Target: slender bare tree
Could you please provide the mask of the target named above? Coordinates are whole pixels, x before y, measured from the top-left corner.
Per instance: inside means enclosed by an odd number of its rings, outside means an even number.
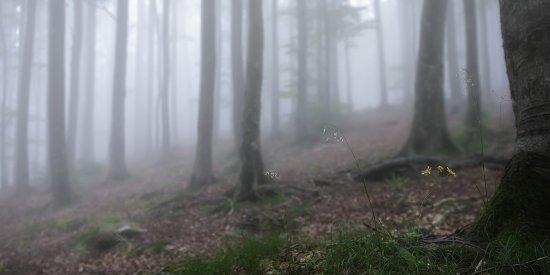
[[[80,68],[82,47],[83,25],[83,0],[73,0],[74,14],[74,24],[72,45],[71,58],[71,74],[69,90],[70,93],[68,119],[68,131],[67,135],[68,151],[68,157],[69,167],[72,172],[75,167],[77,135],[77,131],[79,108],[80,90],[79,92],[80,78]]]
[[[14,178],[16,186],[16,193],[20,196],[26,194],[30,186],[29,181],[28,130],[29,116],[29,98],[31,81],[32,63],[34,51],[35,20],[37,0],[27,0],[26,15],[24,22],[24,37],[21,43],[22,47],[20,61],[18,83],[17,108],[16,143],[14,155],[15,157],[15,167]]]
[[[195,188],[209,184],[214,180],[212,168],[212,150],[214,99],[215,71],[216,63],[216,50],[215,43],[216,35],[215,16],[216,0],[203,0],[201,10],[201,40],[202,44],[201,59],[201,69],[200,92],[199,106],[198,129],[196,152],[194,165],[190,183],[190,187]]]
[[[239,148],[240,144],[241,127],[241,123],[240,119],[242,114],[244,82],[243,72],[242,41],[242,31],[243,25],[242,20],[243,14],[242,0],[231,0],[231,56],[233,100],[233,130],[236,149]]]
[[[115,46],[115,63],[113,83],[113,88],[111,117],[111,129],[109,149],[109,158],[110,164],[108,178],[114,180],[121,180],[126,178],[128,174],[125,157],[125,121],[126,71],[127,51],[128,29],[128,0],[118,0],[117,5],[116,39]]]
[[[85,93],[84,97],[86,104],[83,104],[83,115],[81,135],[82,141],[81,151],[82,159],[89,161],[94,161],[95,159],[94,119],[95,101],[95,75],[96,63],[95,59],[96,37],[96,7],[91,1],[86,6],[85,46],[84,48],[85,72],[86,72],[84,81],[85,83],[84,91]]]

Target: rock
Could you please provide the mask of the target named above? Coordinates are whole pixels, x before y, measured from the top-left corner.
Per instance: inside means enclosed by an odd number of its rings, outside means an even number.
[[[136,238],[140,236],[144,233],[146,232],[146,230],[139,228],[135,228],[129,225],[125,225],[117,229],[116,233],[121,236],[127,239],[131,239]]]

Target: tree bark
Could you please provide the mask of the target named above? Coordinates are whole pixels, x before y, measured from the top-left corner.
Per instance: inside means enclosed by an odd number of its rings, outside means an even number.
[[[120,180],[125,179],[128,175],[125,158],[125,118],[126,76],[127,47],[128,33],[128,0],[118,0],[117,5],[116,42],[115,43],[115,65],[114,70],[111,118],[111,131],[109,153],[110,168],[108,177],[112,180]]]
[[[64,110],[65,102],[65,59],[64,55],[65,49],[65,0],[49,0],[49,31],[48,54],[48,145],[50,181],[55,204],[59,206],[65,205],[71,201],[71,197],[70,184],[68,175],[67,156],[67,151],[65,135],[65,114]]]
[[[380,0],[374,0],[374,6],[375,14],[377,22],[376,29],[377,38],[378,60],[379,81],[380,85],[380,98],[379,107],[384,108],[388,105],[388,99],[386,77],[386,63],[384,43],[383,26]]]
[[[146,62],[145,37],[145,33],[147,26],[145,8],[145,0],[138,0],[136,5],[137,9],[136,29],[135,62],[134,97],[134,148],[135,154],[140,155],[140,156],[145,153],[143,150],[145,144],[146,126],[143,122],[146,118],[144,112],[146,86],[146,77],[145,72],[147,64]]]
[[[466,27],[466,41],[467,63],[466,80],[468,104],[466,119],[466,126],[469,132],[475,131],[481,123],[481,108],[480,85],[479,71],[477,33],[476,2],[471,0],[464,0],[464,7]]]
[[[297,101],[296,103],[294,112],[295,120],[295,138],[297,142],[306,140],[308,136],[307,113],[308,108],[306,104],[307,94],[307,81],[308,73],[307,54],[308,42],[307,35],[308,37],[307,28],[307,6],[306,1],[297,1],[298,40],[298,73]]]
[[[85,83],[85,96],[84,96],[86,104],[83,105],[82,137],[82,158],[88,161],[94,161],[95,159],[94,119],[95,103],[95,70],[96,66],[95,59],[96,37],[96,9],[93,3],[88,3],[86,16],[87,16],[86,28],[85,59],[86,70]]]
[[[251,0],[249,4],[248,14],[250,19],[247,52],[246,81],[244,109],[242,115],[242,142],[240,150],[241,161],[240,182],[240,186],[237,198],[239,200],[244,200],[255,199],[255,195],[253,190],[255,184],[264,184],[265,182],[263,162],[261,154],[260,135],[261,93],[263,74],[263,60],[264,40],[263,17],[262,2]]]
[[[216,0],[203,0],[201,10],[201,42],[202,46],[201,55],[201,69],[200,92],[197,142],[195,160],[193,171],[191,176],[190,187],[194,188],[203,186],[209,184],[214,180],[212,168],[212,150],[214,93],[216,60],[216,49],[215,45],[216,33],[215,18]]]
[[[279,21],[278,16],[279,10],[279,0],[272,0],[272,31],[271,29],[272,35],[272,65],[271,108],[271,135],[275,137],[280,134],[280,115],[279,92],[280,87],[279,56]]]
[[[219,139],[219,133],[221,125],[220,126],[221,100],[222,76],[222,70],[223,64],[221,64],[223,59],[222,52],[222,20],[221,21],[222,13],[222,9],[221,5],[222,1],[217,0],[215,22],[217,31],[216,36],[216,52],[218,61],[217,63],[215,75],[214,105],[214,118],[213,139],[216,144]]]
[[[74,25],[71,56],[71,76],[69,89],[70,93],[68,119],[68,131],[67,135],[68,155],[68,159],[69,169],[71,173],[74,173],[76,157],[77,129],[79,102],[80,62],[81,58],[82,42],[83,17],[82,4],[83,0],[73,0],[74,10]]]
[[[550,63],[546,62],[550,59],[550,5],[547,1],[529,0],[522,1],[508,0],[501,0],[501,17],[505,56],[517,129],[516,147],[517,153],[507,166],[500,185],[469,233],[473,239],[484,241],[490,240],[507,231],[529,231],[547,238],[550,233],[550,184],[550,111],[550,81]]]
[[[463,98],[461,90],[459,69],[458,58],[458,54],[456,38],[455,17],[455,8],[456,2],[450,1],[448,5],[447,13],[448,13],[446,25],[446,45],[447,75],[448,81],[450,88],[450,106],[451,112],[457,112],[462,104]]]
[[[321,95],[321,123],[330,123],[332,111],[331,106],[331,83],[330,79],[332,62],[331,58],[330,49],[331,44],[333,39],[332,34],[332,26],[329,14],[329,5],[331,0],[322,0],[321,5],[322,12],[324,20],[323,19],[324,33],[324,56],[323,58],[325,62],[323,75],[324,79],[323,84]]]
[[[433,0],[424,0],[421,28],[420,46],[418,59],[415,91],[415,104],[413,121],[409,138],[401,154],[405,155],[428,154],[451,152],[455,150],[455,148],[451,141],[447,128],[445,109],[444,103],[443,82],[444,67],[443,62],[444,36],[445,16],[447,8],[447,1]]]
[[[22,49],[20,53],[20,68],[18,80],[17,113],[17,125],[15,142],[16,142],[14,155],[15,159],[15,167],[14,178],[16,186],[16,192],[19,197],[25,195],[30,187],[29,182],[28,131],[29,115],[29,99],[31,79],[32,65],[34,50],[35,17],[36,11],[36,0],[27,0],[25,24],[24,31],[24,39],[22,42]]]
[[[243,94],[244,86],[243,84],[244,80],[243,73],[242,40],[242,30],[243,26],[242,21],[243,12],[242,0],[231,0],[231,57],[232,75],[233,97],[233,130],[236,149],[240,147],[242,129],[241,128],[241,119],[243,107]]]

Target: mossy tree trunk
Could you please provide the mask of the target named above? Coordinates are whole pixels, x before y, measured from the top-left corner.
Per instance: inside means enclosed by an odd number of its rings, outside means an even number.
[[[249,200],[255,198],[254,189],[254,184],[264,184],[265,182],[263,162],[261,154],[260,135],[261,94],[263,75],[263,62],[264,40],[262,1],[248,1],[249,9],[248,8],[250,23],[248,26],[249,30],[247,51],[246,74],[246,84],[244,98],[244,107],[242,115],[242,141],[240,149],[241,164],[240,179],[240,186],[237,196],[237,200]]]
[[[519,1],[515,0],[501,0],[501,18],[506,62],[517,129],[517,153],[507,166],[500,185],[469,233],[471,238],[484,241],[496,238],[501,232],[524,230],[547,237],[550,232],[550,156],[550,63],[550,18],[550,3],[546,1],[532,0]]]
[[[433,0],[426,0],[424,2],[421,26],[420,43],[415,89],[415,102],[413,122],[409,138],[401,153],[403,155],[410,155],[432,153],[442,153],[456,150],[450,138],[447,127],[444,100],[444,89],[443,85],[444,75],[444,61],[443,63],[445,28],[445,20],[447,8],[447,1]]]

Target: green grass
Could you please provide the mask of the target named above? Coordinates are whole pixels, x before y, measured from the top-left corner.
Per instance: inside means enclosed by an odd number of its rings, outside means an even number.
[[[356,231],[343,231],[335,235],[332,240],[315,241],[304,239],[292,239],[286,235],[255,236],[246,234],[239,239],[227,243],[226,247],[211,256],[196,257],[185,260],[181,265],[168,270],[172,274],[342,274],[445,274],[472,273],[475,269],[482,270],[492,268],[491,272],[498,274],[504,273],[539,274],[545,270],[550,270],[550,259],[532,261],[549,255],[549,245],[545,242],[541,243],[517,233],[508,234],[486,245],[485,250],[470,246],[442,244],[425,244],[419,231],[411,230],[402,233],[386,232],[378,232],[370,230],[358,230]]]
[[[402,189],[409,183],[409,179],[407,179],[407,178],[395,175],[393,175],[388,179],[387,178],[386,182],[391,191],[398,191]]]

